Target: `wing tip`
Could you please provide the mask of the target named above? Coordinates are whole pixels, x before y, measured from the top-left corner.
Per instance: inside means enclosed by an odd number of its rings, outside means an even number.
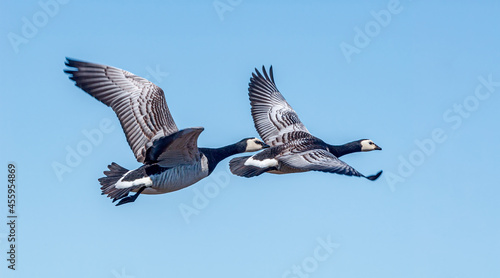
[[[186,130],[194,130],[199,131],[200,134],[202,132],[206,129],[203,127],[199,126],[197,127],[193,127],[185,129]]]
[[[377,174],[369,176],[365,176],[365,178],[367,178],[369,180],[374,181],[378,179],[381,175],[383,172],[382,170],[377,173]]]
[[[69,67],[72,67],[76,68],[79,63],[88,63],[77,59],[76,59],[68,57],[65,57],[66,61],[65,59],[65,65]]]
[[[250,78],[249,87],[249,91],[250,91],[258,87],[262,87],[268,89],[268,90],[279,91],[275,83],[274,78],[273,69],[272,64],[269,69],[269,74],[264,65],[262,67],[262,73],[256,68],[254,68],[254,72],[252,72],[252,77]]]
[[[111,67],[106,65],[89,62],[81,60],[68,57],[65,57],[65,64],[67,67],[76,68],[76,71],[84,71],[100,69],[109,68]],[[117,68],[115,68],[119,70],[121,69]]]

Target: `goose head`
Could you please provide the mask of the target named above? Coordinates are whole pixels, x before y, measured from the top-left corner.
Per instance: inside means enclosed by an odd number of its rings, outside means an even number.
[[[361,151],[369,151],[378,150],[382,150],[382,148],[381,148],[375,144],[372,140],[368,139],[363,139],[359,141],[359,142],[361,146]]]
[[[244,152],[253,152],[261,150],[267,148],[271,147],[270,146],[266,144],[259,139],[254,137],[250,138],[247,138],[242,140],[237,144],[240,144],[243,148],[244,146]]]

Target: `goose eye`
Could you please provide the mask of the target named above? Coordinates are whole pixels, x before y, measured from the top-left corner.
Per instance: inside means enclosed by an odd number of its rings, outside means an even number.
[[[371,145],[375,144],[373,142],[369,142],[370,146]]]

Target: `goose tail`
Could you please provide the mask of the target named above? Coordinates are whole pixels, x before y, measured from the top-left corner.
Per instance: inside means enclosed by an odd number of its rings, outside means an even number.
[[[129,172],[129,170],[122,167],[116,163],[112,162],[108,167],[109,171],[102,172],[107,176],[98,179],[101,185],[102,195],[107,194],[109,198],[113,198],[113,202],[119,199],[126,197],[130,191],[135,188],[116,188],[115,185],[123,176]]]
[[[248,178],[261,175],[261,174],[270,170],[274,167],[259,167],[252,165],[245,165],[245,162],[252,157],[250,156],[244,156],[242,157],[233,158],[230,162],[230,171],[235,175]]]

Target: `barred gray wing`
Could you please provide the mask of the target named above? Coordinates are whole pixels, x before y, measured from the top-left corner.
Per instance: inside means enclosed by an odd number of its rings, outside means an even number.
[[[162,89],[151,82],[143,78],[121,69],[109,66],[67,59],[66,66],[73,68],[64,71],[70,75],[70,79],[75,81],[77,86],[106,105],[111,107],[118,117],[126,136],[128,142],[138,162],[144,162],[147,149],[152,146],[153,141],[179,131],[169,111]]]
[[[351,176],[356,176],[365,177],[352,167],[340,160],[328,151],[321,149],[315,149],[302,152],[283,156],[279,158],[281,162],[288,166],[296,169],[318,171],[341,174]]]
[[[255,127],[261,138],[269,145],[274,146],[289,142],[289,133],[297,132],[310,133],[301,121],[296,113],[278,90],[274,81],[272,66],[270,69],[270,74],[269,76],[263,66],[263,75],[256,68],[250,80],[249,87],[249,96],[251,104],[251,112]]]

